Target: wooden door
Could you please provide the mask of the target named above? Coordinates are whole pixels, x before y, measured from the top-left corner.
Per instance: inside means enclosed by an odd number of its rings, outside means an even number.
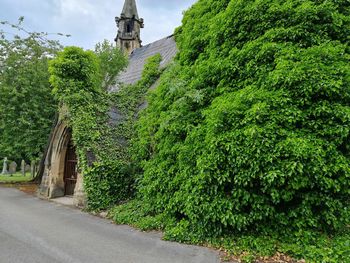
[[[65,186],[65,195],[70,195],[68,196],[74,195],[74,191],[77,179],[77,157],[75,152],[75,148],[72,143],[69,143],[67,150],[65,164],[65,174],[64,178]]]

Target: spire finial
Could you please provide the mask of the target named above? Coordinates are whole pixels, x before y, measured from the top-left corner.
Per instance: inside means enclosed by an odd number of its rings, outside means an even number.
[[[138,20],[139,20],[139,18],[136,4],[135,0],[125,0],[124,6],[123,8],[122,15],[123,15],[127,18],[134,18]]]

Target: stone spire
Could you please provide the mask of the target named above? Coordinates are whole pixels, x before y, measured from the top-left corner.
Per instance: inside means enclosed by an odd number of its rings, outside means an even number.
[[[135,19],[139,20],[137,8],[135,0],[126,0],[124,4],[123,10],[121,15],[124,15],[126,17],[131,18],[135,17]]]
[[[116,17],[116,21],[118,29],[118,33],[116,39],[117,46],[128,54],[129,54],[135,49],[141,47],[142,42],[140,38],[140,29],[144,27],[144,22],[142,18],[139,18],[136,4],[135,0],[125,0],[124,6],[120,17]]]

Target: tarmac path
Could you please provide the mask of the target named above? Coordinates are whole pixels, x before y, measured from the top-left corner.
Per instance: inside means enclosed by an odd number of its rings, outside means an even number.
[[[117,226],[106,220],[84,213],[79,210],[39,199],[21,192],[16,189],[0,187],[0,263],[220,263],[218,252],[205,248],[162,241],[159,233],[143,233],[127,226]]]

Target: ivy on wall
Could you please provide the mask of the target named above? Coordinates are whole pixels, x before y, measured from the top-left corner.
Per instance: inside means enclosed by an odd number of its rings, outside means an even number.
[[[145,95],[149,89],[159,77],[161,73],[159,67],[162,57],[158,54],[153,57],[149,58],[144,68],[141,79],[133,85],[127,85],[121,86],[118,92],[109,94],[112,108],[119,116],[118,120],[114,123],[109,122],[100,140],[98,154],[98,160],[84,174],[84,184],[88,199],[88,209],[95,210],[105,209],[118,202],[126,200],[133,196],[135,192],[135,181],[138,168],[138,164],[132,161],[130,151],[130,143],[135,135],[134,125],[141,107],[144,102]]]
[[[50,65],[51,81],[54,93],[61,106],[61,116],[72,130],[72,136],[79,158],[79,167],[84,177],[84,189],[87,195],[87,208],[93,210],[104,209],[133,195],[134,189],[134,167],[130,159],[129,142],[133,136],[133,127],[140,106],[147,91],[158,78],[161,72],[159,68],[161,56],[157,55],[149,59],[141,78],[136,84],[132,85],[121,86],[119,92],[107,94],[106,83],[113,83],[112,75],[116,76],[118,72],[114,67],[119,67],[120,71],[125,65],[125,57],[118,51],[112,50],[107,44],[97,46],[97,55],[91,51],[85,51],[76,47],[66,47]],[[110,52],[116,56],[114,65],[109,67],[103,62],[104,58],[110,59]],[[110,115],[111,109],[122,117],[114,122]]]

